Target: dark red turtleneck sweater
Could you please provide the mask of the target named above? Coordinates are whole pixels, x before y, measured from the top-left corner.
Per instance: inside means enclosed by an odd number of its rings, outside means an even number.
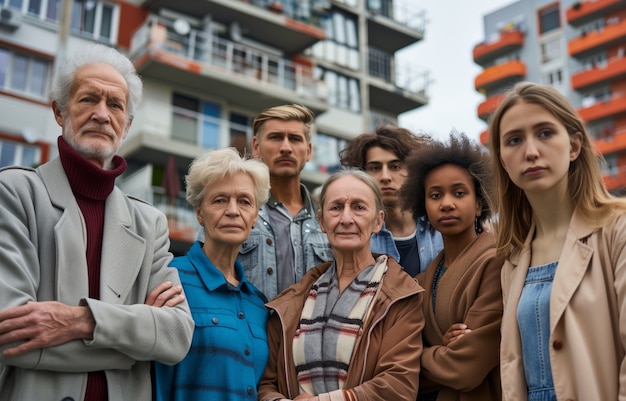
[[[114,189],[115,179],[124,172],[127,166],[126,160],[119,156],[114,156],[112,170],[103,170],[77,152],[60,136],[58,140],[58,146],[61,163],[69,181],[72,190],[83,216],[86,226],[87,241],[86,252],[86,257],[88,269],[89,287],[89,298],[100,299],[100,267],[102,252],[102,241],[104,221],[104,212],[106,199]],[[108,395],[106,377],[103,371],[89,372],[85,398],[85,401],[108,401]]]

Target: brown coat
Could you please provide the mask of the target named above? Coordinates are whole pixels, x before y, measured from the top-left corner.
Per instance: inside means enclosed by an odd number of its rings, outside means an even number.
[[[609,226],[596,230],[576,212],[572,217],[553,283],[550,299],[550,346],[549,353],[557,400],[600,400],[605,401],[626,400],[626,219],[623,215]],[[501,364],[503,399],[509,401],[527,401],[527,393],[519,332],[516,316],[520,296],[531,259],[530,244],[535,232],[534,224],[522,249],[516,250],[505,264],[502,273],[502,284],[504,300],[504,313],[502,324]]]
[[[389,258],[387,271],[384,277],[381,290],[370,315],[363,327],[362,333],[357,340],[347,374],[345,389],[353,389],[358,401],[415,401],[419,377],[419,362],[422,349],[422,332],[424,321],[421,311],[423,289],[408,275],[402,271],[400,267],[393,259]],[[293,338],[300,319],[302,308],[310,288],[320,276],[324,272],[329,268],[330,262],[317,266],[308,272],[300,282],[288,288],[266,305],[274,310],[268,323],[269,361],[258,389],[259,400],[272,400],[278,398],[294,399],[299,393],[299,389],[292,350]]]
[[[425,319],[425,328],[423,333],[424,349],[421,360],[422,368],[420,376],[420,394],[438,390],[437,401],[459,400],[468,401],[488,401],[501,399],[499,364],[500,325],[502,314],[502,297],[500,283],[500,276],[503,259],[495,256],[495,239],[491,233],[484,233],[467,246],[459,256],[449,267],[439,282],[436,301],[435,312],[432,307],[432,287],[437,266],[443,255],[442,251],[425,272],[417,276],[418,281],[425,289],[423,308]],[[446,346],[443,345],[443,336],[453,323],[464,323],[473,331]]]

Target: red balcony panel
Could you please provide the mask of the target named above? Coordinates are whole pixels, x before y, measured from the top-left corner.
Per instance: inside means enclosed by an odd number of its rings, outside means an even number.
[[[626,19],[625,19],[616,24],[606,26],[604,30],[600,31],[592,31],[572,40],[568,44],[568,51],[570,56],[578,56],[590,51],[597,50],[597,48],[604,48],[621,40],[626,39]]]
[[[623,0],[588,0],[586,1],[578,2],[578,6],[571,5],[566,12],[566,18],[568,23],[574,25],[578,23],[582,23],[590,19],[596,18],[600,16],[604,13],[618,7]]]
[[[626,191],[626,172],[621,172],[615,176],[607,175],[603,176],[605,185],[609,191],[622,192]]]
[[[595,148],[603,155],[620,152],[621,151],[626,151],[626,131],[622,131],[614,135],[609,139],[594,140]]]
[[[577,73],[572,76],[572,88],[578,90],[582,89],[588,86],[605,82],[619,77],[626,76],[626,57],[620,57],[609,60],[606,66],[596,67],[583,71]]]
[[[478,107],[478,117],[486,122],[492,112],[493,113],[498,106],[502,101],[504,99],[504,95],[495,95],[488,98],[482,103]]]
[[[486,146],[487,146],[489,138],[489,130],[487,129],[480,134],[479,139],[480,143]]]
[[[184,224],[180,223],[174,219],[168,218],[168,225],[169,235],[172,240],[184,241],[185,242],[192,243],[195,241],[197,234],[197,228]]]
[[[621,94],[619,95],[615,95],[612,99],[598,102],[591,106],[579,109],[578,111],[581,118],[588,122],[595,121],[603,118],[607,118],[622,113],[626,113],[626,95]]]
[[[473,50],[473,55],[474,61],[478,64],[480,64],[487,59],[494,58],[501,54],[511,51],[522,46],[524,42],[524,36],[522,32],[518,30],[511,30],[507,31],[501,31],[497,40],[486,43],[481,43],[475,46]]]
[[[483,90],[490,86],[495,85],[509,78],[522,77],[520,78],[526,77],[526,65],[520,61],[509,61],[486,69],[475,78],[475,87],[477,91]]]

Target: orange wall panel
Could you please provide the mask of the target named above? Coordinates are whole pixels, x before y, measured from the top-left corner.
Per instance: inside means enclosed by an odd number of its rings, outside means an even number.
[[[129,49],[132,36],[136,30],[146,19],[148,15],[148,10],[129,3],[121,2],[120,5],[120,21],[118,33],[118,45]]]

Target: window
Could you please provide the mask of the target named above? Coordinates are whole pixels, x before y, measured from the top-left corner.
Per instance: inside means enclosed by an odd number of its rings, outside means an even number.
[[[619,171],[616,154],[611,154],[609,155],[604,155],[604,161],[602,164],[602,173],[613,177],[618,175]]]
[[[561,36],[560,35],[542,43],[541,44],[541,57],[542,63],[547,63],[553,60],[561,58]]]
[[[189,143],[199,145],[207,149],[212,149],[221,148],[219,136],[220,128],[220,106],[216,104],[174,92],[173,99],[172,137],[178,140]]]
[[[391,82],[392,78],[392,65],[393,59],[392,55],[374,48],[370,48],[368,53],[369,73],[371,76],[381,78],[387,82]]]
[[[554,5],[543,9],[539,11],[539,24],[540,34],[544,34],[553,30],[560,28],[559,5]]]
[[[61,4],[61,0],[0,0],[0,5],[7,6],[18,9],[24,13],[41,19],[53,21],[59,21],[59,16]]]
[[[35,167],[41,163],[41,150],[38,146],[32,145],[0,139],[0,168],[8,166],[16,165],[28,167]]]
[[[253,135],[252,128],[252,118],[246,115],[235,113],[230,113],[230,142],[229,146],[236,148],[241,155],[247,154],[251,154],[252,149],[251,146],[251,140]]]
[[[389,18],[394,18],[394,9],[392,0],[368,0],[367,4],[368,6],[368,10],[372,12],[377,13]]]
[[[117,40],[115,31],[112,27],[117,26],[117,17],[118,9],[116,5],[102,2],[90,1],[78,1],[73,3],[72,24],[71,24],[73,32],[93,39],[108,43],[113,43]]]
[[[615,130],[615,126],[613,121],[610,117],[606,119],[599,120],[588,124],[588,131],[591,136],[593,140],[611,140],[614,134]]]
[[[47,98],[47,88],[51,70],[51,61],[46,59],[0,47],[0,89],[17,92],[22,94],[41,99]]]
[[[339,153],[347,144],[347,140],[318,132],[313,143],[314,147],[312,165],[313,163],[314,170],[331,173],[341,169],[339,157]]]
[[[328,94],[327,100],[329,105],[345,109],[358,113],[361,111],[359,82],[354,78],[341,74],[331,70],[326,70],[320,69],[320,72],[318,76],[323,76],[326,83]]]
[[[322,25],[327,36],[327,40],[317,44],[314,48],[319,57],[342,66],[357,70],[359,67],[359,50],[357,21],[355,16],[347,14],[334,10],[328,17],[323,20]]]
[[[558,70],[551,71],[543,74],[542,81],[543,84],[559,88],[563,81],[562,76],[562,72],[559,68]]]

